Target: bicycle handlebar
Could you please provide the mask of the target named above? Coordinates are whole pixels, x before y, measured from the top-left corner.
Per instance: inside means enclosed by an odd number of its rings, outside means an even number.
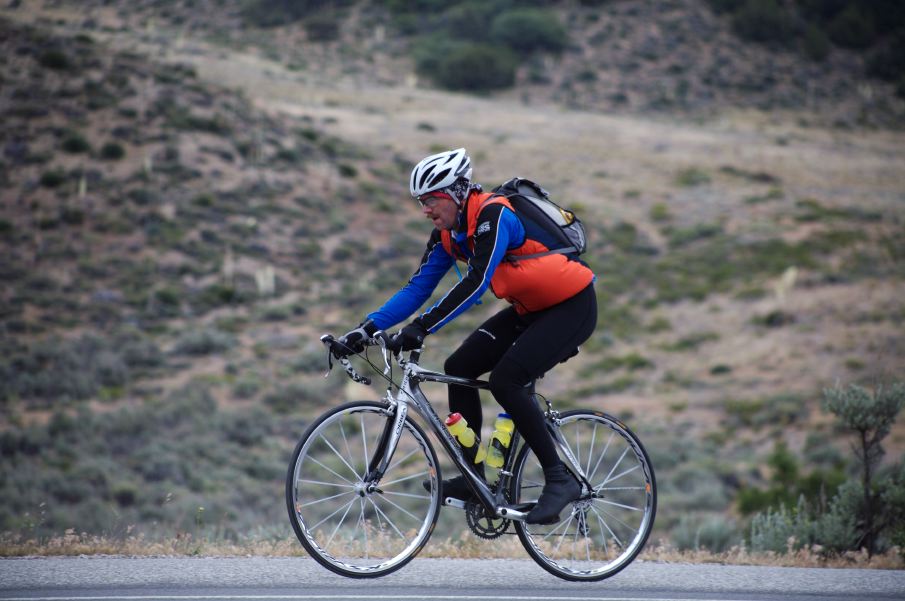
[[[323,377],[327,377],[332,369],[333,365],[333,358],[337,359],[352,381],[366,385],[372,384],[370,378],[360,375],[355,369],[346,356],[339,356],[334,351],[334,345],[339,343],[333,335],[329,334],[325,334],[320,337],[321,342],[327,347],[328,367],[327,371]],[[370,338],[365,344],[373,344]]]
[[[336,353],[336,344],[346,347],[342,350],[352,350],[330,334],[325,334],[320,337],[321,342],[328,348],[328,368],[324,377],[328,376],[333,366],[333,359],[337,360],[353,381],[367,385],[372,383],[371,379],[358,373],[349,360],[348,355]],[[389,355],[393,354],[399,362],[401,350],[396,346],[393,337],[381,330],[376,332],[369,338],[361,342],[366,346],[381,346],[385,367],[385,376],[390,370]],[[420,355],[420,349],[411,352],[410,360],[417,362]]]

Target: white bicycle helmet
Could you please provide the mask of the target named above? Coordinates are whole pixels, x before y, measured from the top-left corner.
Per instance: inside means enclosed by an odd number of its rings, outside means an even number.
[[[463,147],[455,150],[447,151],[426,157],[416,165],[412,172],[410,182],[410,192],[413,198],[417,198],[427,193],[448,188],[460,180],[464,180],[466,189],[470,185],[472,173],[469,157]]]

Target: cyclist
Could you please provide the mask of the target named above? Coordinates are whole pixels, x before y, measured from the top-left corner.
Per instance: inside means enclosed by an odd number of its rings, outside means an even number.
[[[474,379],[490,371],[489,386],[496,401],[506,410],[543,467],[546,481],[536,506],[527,514],[527,523],[554,523],[562,509],[580,496],[580,486],[559,457],[540,408],[531,395],[530,383],[560,362],[574,355],[596,326],[597,311],[593,272],[573,255],[553,254],[520,260],[518,256],[537,254],[556,247],[539,228],[521,222],[505,197],[483,192],[481,186],[472,182],[471,160],[463,147],[426,157],[413,168],[410,181],[410,194],[421,203],[423,215],[435,225],[420,264],[408,283],[357,327],[340,338],[334,352],[342,356],[363,350],[362,341],[409,318],[425,303],[447,271],[459,260],[467,263],[467,271],[443,298],[402,328],[393,340],[402,351],[421,347],[427,335],[434,333],[477,302],[489,285],[496,296],[511,304],[478,327],[444,363],[446,373]],[[477,389],[449,385],[449,411],[460,413],[477,432],[481,432],[482,412]],[[463,475],[441,482],[441,495],[466,500],[474,496]]]

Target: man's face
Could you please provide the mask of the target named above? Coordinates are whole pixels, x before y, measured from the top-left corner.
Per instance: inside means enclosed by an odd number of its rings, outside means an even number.
[[[450,230],[455,229],[458,224],[458,206],[449,194],[441,192],[432,192],[419,198],[422,208],[422,213],[429,219],[431,219],[435,227],[440,230]]]

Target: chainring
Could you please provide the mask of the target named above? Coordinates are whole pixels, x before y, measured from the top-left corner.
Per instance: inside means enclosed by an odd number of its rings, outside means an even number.
[[[495,539],[506,533],[509,528],[510,520],[486,515],[487,511],[480,503],[468,502],[465,507],[466,523],[473,533],[480,538],[488,540]],[[507,501],[509,496],[507,491],[504,495]]]

